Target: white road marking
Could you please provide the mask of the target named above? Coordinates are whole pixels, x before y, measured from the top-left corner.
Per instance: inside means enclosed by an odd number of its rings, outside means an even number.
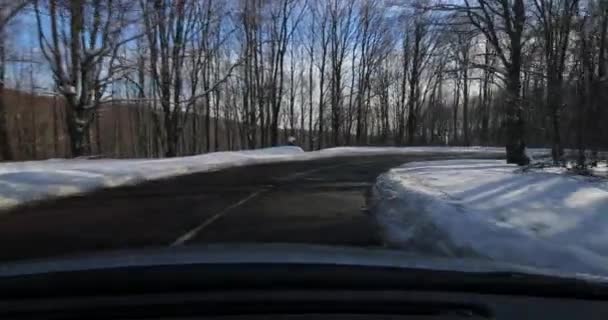
[[[201,231],[230,211],[242,205],[261,194],[267,192],[271,188],[264,188],[250,194],[246,197],[231,205],[223,209],[211,217],[202,222],[201,224],[185,233],[169,245],[171,246],[177,246],[182,245],[196,236]],[[327,166],[299,172],[277,179],[280,181],[287,181],[291,180],[314,173],[327,169],[330,169],[342,166],[342,164],[337,165]]]
[[[202,230],[231,210],[240,206],[259,195],[267,191],[269,189],[263,189],[257,191],[250,194],[246,197],[235,203],[225,208],[214,215],[193,229],[187,232],[175,240],[170,246],[177,246],[182,245],[186,242],[190,240],[198,234]]]

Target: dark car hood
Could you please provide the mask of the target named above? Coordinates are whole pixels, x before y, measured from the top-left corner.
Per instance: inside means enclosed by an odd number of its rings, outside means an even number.
[[[204,264],[304,264],[379,267],[444,271],[454,271],[472,273],[517,273],[586,280],[597,282],[608,282],[608,278],[594,275],[568,273],[552,270],[475,258],[434,257],[410,254],[406,252],[376,248],[364,248],[295,244],[219,244],[199,246],[167,247],[159,249],[125,250],[51,259],[25,261],[0,265],[0,277],[7,277],[57,272],[96,270],[118,268]]]

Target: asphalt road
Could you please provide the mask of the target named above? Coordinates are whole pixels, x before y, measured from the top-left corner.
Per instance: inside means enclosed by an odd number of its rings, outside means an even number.
[[[381,237],[374,226],[373,219],[365,210],[367,192],[378,175],[405,162],[449,157],[445,155],[426,155],[422,156],[380,156],[346,157],[304,162],[289,162],[233,168],[219,171],[195,174],[133,186],[103,190],[89,194],[37,203],[0,214],[0,261],[17,260],[105,250],[225,242],[277,242],[364,246],[382,246]]]

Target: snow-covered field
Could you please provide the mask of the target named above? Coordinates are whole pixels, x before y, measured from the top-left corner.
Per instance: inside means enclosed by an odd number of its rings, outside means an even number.
[[[285,161],[303,161],[342,156],[385,154],[467,153],[475,153],[479,152],[499,155],[504,153],[504,148],[456,147],[347,147],[333,148],[312,152],[305,152],[299,147],[285,146],[255,150],[230,152],[218,152],[186,157],[162,159],[102,159],[96,160],[74,159],[54,159],[42,161],[13,162],[0,164],[0,208],[9,208],[26,202],[87,192],[101,188],[106,188],[198,172],[212,171],[237,166]]]
[[[499,160],[448,160],[408,163],[379,177],[373,193],[372,210],[382,230],[388,245],[416,251],[420,253],[447,256],[472,256],[570,272],[608,275],[608,181],[566,174],[565,169],[531,170],[524,172]]]

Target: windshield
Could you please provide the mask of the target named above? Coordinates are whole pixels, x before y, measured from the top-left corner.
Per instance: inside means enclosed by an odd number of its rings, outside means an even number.
[[[391,250],[423,259],[442,258],[448,267],[469,260],[527,266],[570,273],[608,276],[608,215],[606,73],[608,11],[603,0],[488,0],[466,1],[412,0],[172,0],[0,0],[0,264],[108,251],[231,244],[289,244],[363,248],[370,251]]]

